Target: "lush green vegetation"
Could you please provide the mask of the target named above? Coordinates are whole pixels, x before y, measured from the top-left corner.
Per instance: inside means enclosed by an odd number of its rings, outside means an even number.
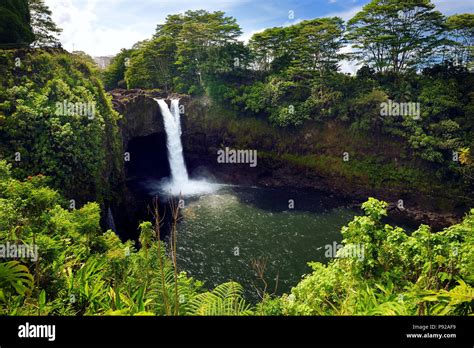
[[[159,238],[159,229],[146,222],[140,225],[140,250],[136,249],[131,241],[123,243],[112,231],[102,232],[99,225],[100,209],[96,203],[89,203],[76,210],[68,210],[68,205],[58,192],[49,188],[45,177],[40,175],[21,181],[11,178],[10,167],[2,160],[0,167],[0,244],[5,245],[8,241],[15,245],[37,245],[40,256],[36,260],[24,259],[0,263],[0,313],[14,315],[92,315],[97,314],[120,315],[144,315],[157,314],[161,315],[248,314],[252,312],[241,296],[242,288],[237,284],[232,282],[220,285],[210,292],[204,291],[201,283],[176,270],[175,261],[167,257],[167,247]]]
[[[281,309],[284,314],[313,315],[447,315],[467,315],[473,312],[473,253],[474,209],[461,223],[436,234],[431,233],[427,226],[421,226],[409,236],[403,229],[382,224],[381,218],[386,215],[386,203],[370,198],[362,206],[366,216],[359,216],[342,229],[344,248],[339,251],[340,255],[349,254],[351,249],[360,245],[364,246],[364,257],[361,259],[345,257],[334,260],[327,265],[316,263],[310,263],[314,273],[308,275],[293,289],[291,294],[283,297]]]
[[[113,232],[100,230],[101,203],[110,197],[121,172],[123,151],[117,125],[120,116],[114,111],[104,88],[146,88],[211,97],[219,107],[235,111],[241,118],[228,124],[253,128],[254,135],[268,134],[259,121],[290,130],[312,123],[340,122],[358,136],[373,134],[397,137],[416,156],[430,165],[436,176],[439,190],[456,184],[470,196],[474,177],[473,147],[474,143],[473,75],[469,70],[474,26],[473,16],[467,13],[446,18],[427,0],[374,0],[346,24],[339,18],[319,18],[280,28],[270,28],[254,35],[247,44],[238,41],[241,30],[235,19],[222,12],[189,11],[182,15],[170,15],[153,37],[119,53],[106,71],[99,73],[85,54],[70,54],[56,47],[58,30],[42,0],[9,1],[0,4],[0,42],[22,46],[32,44],[43,48],[0,51],[0,245],[37,247],[41,257],[22,257],[0,263],[0,314],[21,315],[343,315],[347,314],[466,315],[474,313],[474,209],[460,223],[434,234],[424,225],[412,234],[382,223],[387,204],[371,198],[363,205],[364,213],[342,228],[344,247],[329,264],[309,263],[313,270],[284,297],[266,294],[260,303],[248,304],[243,297],[241,286],[231,281],[211,289],[177,269],[175,237],[165,244],[160,238],[159,212],[155,209],[155,221],[140,223],[139,245],[121,239]],[[322,172],[339,174],[378,188],[390,180],[421,191],[429,186],[420,170],[383,163],[372,157],[357,158],[348,165],[330,156],[309,156],[289,153],[282,143],[277,151],[283,160]],[[420,103],[420,116],[381,116],[380,105],[389,100]],[[354,77],[338,72],[343,59],[354,59],[362,65]],[[94,105],[94,114],[58,111],[65,103]],[[364,250],[364,257],[348,257],[355,246]],[[356,51],[344,54],[341,49],[350,42]],[[238,141],[252,143],[250,131]],[[177,207],[171,236],[178,229]],[[260,135],[262,143],[272,141]]]
[[[29,44],[34,40],[34,36],[30,21],[31,23],[31,18],[27,0],[9,0],[1,2],[0,7],[0,15],[2,19],[0,26],[0,44],[12,44],[16,45],[21,44]]]
[[[0,5],[0,17],[2,20],[0,24],[0,45],[10,47],[27,47],[32,43],[36,46],[60,46],[57,36],[61,31],[51,19],[51,12],[44,2],[44,0],[4,0]]]
[[[473,269],[474,265],[474,209],[461,223],[436,234],[431,233],[428,226],[422,226],[409,236],[403,229],[382,224],[381,218],[386,215],[386,203],[370,198],[363,206],[366,216],[359,216],[342,229],[344,248],[329,264],[310,263],[313,271],[294,287],[291,294],[280,297],[265,293],[262,303],[250,305],[242,298],[242,289],[238,284],[231,282],[220,285],[211,291],[206,290],[202,283],[177,270],[174,238],[167,244],[160,241],[159,214],[155,214],[155,224],[146,221],[140,225],[139,251],[130,241],[123,243],[113,231],[102,232],[99,225],[99,206],[95,203],[89,203],[76,210],[70,210],[58,192],[49,188],[45,176],[34,176],[23,182],[11,178],[10,167],[2,160],[0,167],[0,244],[37,245],[41,257],[0,263],[0,313],[14,315],[38,314],[43,315],[154,315],[370,315],[441,315],[448,314],[461,315],[472,314],[474,309]],[[348,256],[354,246],[363,246],[364,257]]]
[[[31,175],[42,174],[49,176],[53,186],[61,189],[66,196],[80,203],[89,200],[101,199],[110,194],[110,186],[117,182],[116,175],[120,172],[122,156],[120,139],[118,135],[117,121],[119,116],[112,108],[110,97],[106,95],[102,85],[94,69],[78,56],[69,54],[61,50],[16,50],[0,51],[0,152],[3,158],[15,164],[15,174],[19,177],[24,178]],[[70,105],[78,102],[90,106],[94,105],[94,114],[88,115],[75,112],[69,115],[58,112],[58,103],[63,105],[65,101]]]
[[[322,123],[332,120],[340,121],[359,134],[389,134],[402,139],[415,156],[429,163],[440,180],[472,184],[474,175],[472,153],[474,144],[473,75],[468,69],[471,65],[472,57],[474,18],[470,13],[445,17],[427,0],[407,1],[397,0],[385,1],[373,0],[346,24],[339,18],[319,18],[284,27],[271,28],[255,34],[246,45],[236,39],[241,31],[234,19],[227,17],[221,12],[189,11],[182,15],[169,15],[165,24],[158,27],[153,38],[136,44],[131,50],[124,50],[117,56],[104,74],[107,87],[154,88],[197,95],[206,94],[225,107],[234,109],[241,115],[263,118],[280,127],[304,127],[309,119]],[[400,103],[419,103],[419,115],[401,115],[381,116],[381,104],[390,100]],[[338,71],[345,58],[361,65],[355,76],[349,76]],[[351,44],[354,52],[344,54],[343,46]]]
[[[33,33],[35,40],[33,44],[34,46],[39,47],[51,46],[60,47],[58,36],[62,31],[55,23],[51,18],[52,12],[45,3],[44,0],[28,0],[28,2],[31,18],[31,26],[33,30]]]

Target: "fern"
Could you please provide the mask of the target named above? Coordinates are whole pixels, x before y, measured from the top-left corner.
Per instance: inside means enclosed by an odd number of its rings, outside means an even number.
[[[228,282],[218,285],[213,291],[200,294],[194,297],[189,306],[189,310],[188,314],[193,315],[209,315],[220,316],[243,315],[251,315],[252,313],[250,305],[246,303],[243,297],[243,289],[241,285],[235,282]]]

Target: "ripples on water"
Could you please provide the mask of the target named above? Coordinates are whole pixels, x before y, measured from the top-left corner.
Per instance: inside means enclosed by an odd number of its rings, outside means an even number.
[[[211,288],[225,281],[232,280],[239,282],[245,287],[249,298],[256,299],[255,286],[261,286],[251,265],[253,259],[265,259],[267,263],[265,277],[272,293],[278,280],[277,294],[287,292],[300,280],[302,275],[311,271],[306,262],[313,261],[328,262],[324,256],[326,244],[340,243],[342,238],[340,231],[341,227],[351,220],[357,211],[345,207],[339,202],[335,202],[333,197],[326,197],[324,194],[282,190],[220,186],[214,193],[188,199],[182,212],[183,219],[178,227],[178,263],[181,269],[187,271],[189,275],[203,281]],[[290,199],[294,200],[295,209],[288,209]]]
[[[324,258],[324,245],[330,245],[341,240],[340,228],[353,217],[355,211],[345,208],[332,197],[328,197],[321,193],[256,188],[235,187],[210,183],[205,180],[190,180],[183,156],[179,100],[173,98],[170,109],[165,100],[156,99],[163,117],[167,139],[168,158],[172,177],[161,181],[151,180],[142,183],[149,196],[179,196],[185,199],[185,206],[182,212],[183,218],[178,228],[177,245],[179,267],[190,275],[205,282],[209,288],[231,279],[244,285],[248,298],[256,299],[256,293],[252,288],[261,286],[251,265],[253,260],[266,260],[265,279],[272,289],[276,289],[278,283],[277,293],[288,290],[299,281],[302,275],[308,272],[307,262],[316,260],[326,262]],[[294,210],[290,206],[290,199],[294,204]]]

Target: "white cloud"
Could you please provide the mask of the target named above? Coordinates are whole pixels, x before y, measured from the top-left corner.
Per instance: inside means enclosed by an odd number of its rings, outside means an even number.
[[[356,62],[354,61],[347,60],[343,60],[340,67],[340,71],[344,73],[348,73],[352,75],[354,75],[361,66],[360,64],[356,64]],[[350,45],[347,45],[340,50],[340,53],[351,53],[355,51]]]
[[[248,42],[253,35],[260,32],[261,32],[268,28],[260,28],[262,29],[253,30],[245,32],[239,37],[239,40],[244,41],[242,42],[248,43]]]
[[[153,34],[158,23],[162,23],[168,14],[184,12],[189,9],[193,10],[202,8],[212,10],[227,10],[235,6],[251,1],[252,0],[207,0],[205,4],[200,0],[150,0],[129,1],[119,0],[45,0],[53,13],[52,18],[63,31],[60,37],[60,41],[66,50],[81,50],[93,56],[112,55],[118,53],[121,48],[129,48],[138,41],[150,38]]]
[[[143,39],[146,34],[151,35],[152,32],[146,33],[138,31],[137,28],[127,26],[112,28],[103,25],[99,16],[98,6],[101,2],[97,0],[76,1],[70,0],[46,0],[47,4],[53,12],[53,18],[59,27],[63,29],[60,38],[64,48],[70,51],[75,50],[81,50],[94,56],[115,54],[123,47],[129,47],[141,39]],[[109,0],[107,5],[113,7],[119,0]]]
[[[63,30],[60,39],[64,48],[70,51],[74,50],[82,50],[94,56],[116,54],[122,48],[130,48],[134,43],[151,37],[155,30],[157,23],[163,23],[168,14],[176,13],[203,8],[210,11],[217,10],[228,11],[242,5],[249,4],[254,0],[113,0],[45,0],[53,13],[53,18]],[[262,1],[259,5],[260,11],[253,16],[245,16],[238,22],[246,28],[241,39],[247,41],[254,33],[262,31],[264,23],[275,23],[276,18],[287,17],[287,11],[284,7]],[[472,0],[433,0],[439,10],[445,14],[473,12]],[[354,6],[345,10],[332,12],[324,15],[325,17],[338,16],[347,21],[363,8],[361,6]],[[296,20],[280,24],[287,26],[300,21]],[[341,1],[335,0],[327,0],[330,4]]]
[[[347,21],[354,17],[357,13],[361,11],[363,6],[356,6],[343,11],[332,12],[324,15],[324,17],[339,17],[343,19],[345,21]]]
[[[457,13],[472,13],[473,9],[472,0],[431,0],[436,5],[436,9],[446,15],[451,15]],[[341,18],[346,21],[350,19],[355,16],[355,14],[361,10],[363,6],[357,6],[344,11],[330,13],[324,16],[328,17],[337,16]],[[356,64],[352,61],[343,60],[345,61],[342,61],[340,70],[345,73],[355,74],[356,72],[361,66]],[[346,46],[340,51],[344,53],[348,53],[354,51],[351,46]]]

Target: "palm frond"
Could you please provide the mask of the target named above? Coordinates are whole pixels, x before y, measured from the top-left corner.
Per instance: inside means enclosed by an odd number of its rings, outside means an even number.
[[[0,263],[0,289],[5,289],[11,286],[19,295],[23,295],[28,292],[31,292],[33,285],[34,280],[27,267],[16,260],[7,262]]]

